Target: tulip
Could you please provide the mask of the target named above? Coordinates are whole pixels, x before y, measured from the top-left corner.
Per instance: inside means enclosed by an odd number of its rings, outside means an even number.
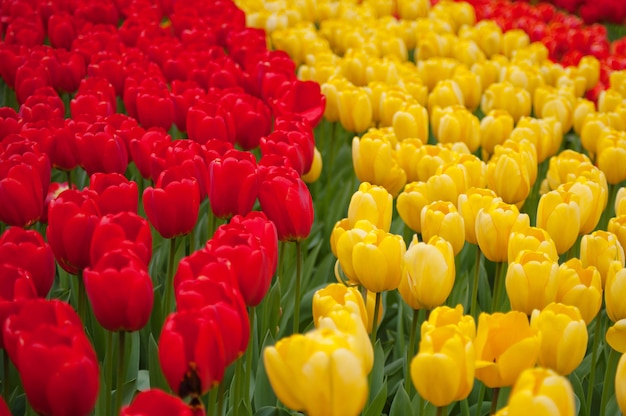
[[[426,182],[431,176],[435,175],[439,167],[450,162],[456,162],[459,158],[459,152],[455,151],[449,146],[439,145],[424,145],[418,148],[417,166],[413,168],[417,173],[418,180]]]
[[[41,234],[33,230],[26,230],[20,227],[10,227],[4,231],[0,237],[0,264],[13,267],[24,270],[32,281],[36,289],[37,295],[42,298],[47,296],[52,286],[55,275],[55,262],[53,252],[49,244],[45,242]]]
[[[596,106],[594,102],[583,98],[577,98],[574,105],[572,117],[573,117],[573,128],[575,133],[580,137],[585,120],[588,114],[592,114],[596,112]]]
[[[490,84],[484,91],[481,102],[481,111],[486,114],[495,109],[499,109],[506,110],[513,118],[516,123],[523,116],[529,116],[531,108],[531,96],[529,92],[524,89],[515,86],[507,81]]]
[[[419,352],[411,362],[411,377],[416,388],[420,395],[434,405],[439,407],[448,405],[454,401],[463,400],[468,396],[472,389],[474,381],[475,355],[475,350],[471,339],[464,335],[460,330],[453,326],[445,326],[432,329],[423,335],[419,345]]]
[[[572,192],[569,192],[562,188],[558,188],[557,190],[551,191],[541,196],[537,210],[537,227],[544,229],[551,237],[555,243],[558,253],[563,254],[573,246],[578,237],[580,229],[580,207],[578,195]]]
[[[300,174],[307,172],[311,167],[314,155],[315,141],[312,128],[306,120],[295,115],[277,117],[274,123],[274,131],[265,137],[261,138],[260,145],[261,153],[264,157],[268,155],[275,155],[285,157],[293,168]]]
[[[615,215],[618,217],[622,215],[626,215],[626,187],[620,187],[617,192],[616,194],[615,201]]]
[[[360,220],[365,220],[369,221],[378,228],[388,232],[391,225],[393,206],[393,198],[384,187],[374,185],[364,182],[359,187],[357,191],[352,195],[348,209],[348,219],[352,227]]]
[[[400,167],[393,149],[390,142],[382,137],[376,137],[373,135],[365,135],[361,138],[355,137],[352,142],[352,153],[354,170],[357,177],[361,182],[368,182],[372,184],[385,187],[390,194],[394,197],[399,193],[406,183],[406,174]]]
[[[299,241],[305,239],[309,235],[314,218],[314,213],[311,195],[306,185],[295,171],[289,168],[270,167],[261,176],[261,183],[259,193],[259,200],[262,210],[276,226],[279,241]]]
[[[234,125],[235,129],[235,141],[240,145],[243,150],[249,150],[258,147],[260,139],[271,132],[271,112],[269,107],[262,100],[247,93],[228,93],[220,98],[218,105],[233,114],[237,121]]]
[[[100,259],[110,251],[118,249],[123,249],[133,254],[142,261],[144,265],[149,266],[152,255],[152,238],[150,226],[146,219],[132,212],[121,212],[117,214],[109,214],[100,218],[93,231],[90,248],[90,264],[95,266]]]
[[[419,150],[423,145],[423,142],[419,139],[410,138],[400,141],[396,151],[398,162],[402,170],[404,170],[407,178],[407,183],[419,181],[417,166],[421,158]]]
[[[610,113],[605,113],[595,112],[587,115],[582,122],[582,126],[580,130],[580,137],[583,148],[587,151],[591,158],[596,158],[598,151],[598,147],[600,136],[606,136],[607,141],[605,145],[611,145],[613,140],[610,140],[615,138],[615,128],[622,130],[624,126],[624,122],[618,118],[612,118]]]
[[[127,148],[121,136],[106,130],[106,123],[101,122],[92,124],[84,133],[76,134],[76,145],[78,156],[79,164],[90,176],[95,173],[99,172],[108,173],[118,173],[123,175],[126,171],[129,160]]]
[[[275,346],[267,347],[263,352],[263,358],[268,377],[274,391],[281,402],[291,409],[303,411],[310,416],[359,415],[367,400],[368,388],[367,375],[364,370],[360,355],[351,348],[346,336],[337,331],[326,328],[310,332],[304,335],[296,334],[278,341]]]
[[[604,173],[609,184],[615,185],[626,180],[626,166],[620,162],[626,155],[626,133],[614,131],[606,131],[597,140],[597,165]]]
[[[421,214],[422,234],[424,241],[429,241],[433,236],[438,236],[451,243],[455,256],[459,253],[463,247],[465,242],[465,228],[463,218],[452,202],[437,201],[427,205],[422,209]]]
[[[522,250],[508,267],[505,281],[507,294],[510,300],[512,310],[517,310],[523,312],[527,315],[530,315],[534,309],[542,309],[548,304],[555,301],[558,284],[558,263],[541,252],[526,250]]]
[[[458,211],[463,218],[465,230],[465,240],[472,244],[477,244],[476,233],[476,222],[477,216],[480,210],[489,206],[497,196],[491,189],[470,187],[465,193],[459,195],[457,206],[458,206]]]
[[[540,366],[551,369],[561,375],[566,376],[576,369],[582,361],[586,352],[588,337],[586,324],[581,315],[578,308],[557,303],[550,303],[541,310],[536,309],[532,312],[531,321],[531,327],[538,331],[540,342],[540,348],[538,362]]]
[[[403,191],[398,196],[396,204],[396,208],[400,217],[407,227],[408,227],[415,232],[421,233],[421,209],[431,202],[427,199],[426,183],[422,182],[410,182],[405,187]]]
[[[624,293],[624,284],[626,281],[626,270],[623,265],[618,261],[612,261],[609,266],[604,295],[605,295],[606,311],[608,316],[614,325],[607,330],[606,339],[609,344],[612,348],[621,353],[626,352],[626,343],[624,340],[626,333],[626,309],[621,300]]]
[[[470,70],[460,67],[459,67],[452,78],[459,86],[462,92],[464,100],[464,104],[470,113],[474,113],[480,104],[483,89],[482,82],[480,75]],[[462,50],[463,46],[467,46],[470,52],[464,57],[462,57],[463,60],[473,62],[467,66],[471,67],[477,60],[483,60],[484,56],[481,51],[477,50],[476,45],[473,41],[466,44],[460,43],[455,45],[453,53],[463,55],[464,53]]]
[[[138,192],[137,183],[129,180],[119,173],[95,173],[90,178],[90,184],[89,188],[98,194],[97,202],[101,215],[112,214],[123,212],[130,212],[137,213],[138,203]]]
[[[512,204],[519,204],[523,203],[530,193],[532,184],[530,174],[523,159],[521,154],[512,150],[501,147],[499,149],[489,161],[487,165],[487,182],[489,189],[491,189],[507,203]]]
[[[421,331],[422,336],[435,329],[448,326],[454,326],[465,336],[473,341],[476,336],[476,326],[474,318],[470,315],[464,315],[463,306],[459,304],[454,308],[446,306],[440,306],[433,309],[430,313],[427,320],[422,324]]]
[[[605,287],[605,283],[608,275],[609,267],[613,261],[618,261],[624,268],[625,260],[624,251],[615,234],[602,230],[598,230],[590,234],[583,236],[581,240],[580,251],[580,259],[583,267],[587,267],[591,265],[595,266],[598,270],[602,279],[602,287]]]
[[[511,311],[506,313],[480,314],[477,329],[477,334],[474,343],[476,350],[476,377],[484,383],[487,387],[494,388],[509,386],[513,385],[521,373],[526,369],[534,367],[538,357],[540,344],[538,336],[535,330],[531,328],[527,317],[523,312]],[[499,348],[492,348],[495,344]]]
[[[502,409],[502,415],[519,416],[529,414],[545,416],[552,415],[574,415],[576,411],[575,395],[571,384],[567,378],[556,373],[552,370],[539,367],[525,370],[521,373],[510,394],[506,409]],[[501,416],[500,411],[496,415]]]
[[[259,190],[259,181],[257,171],[256,160],[251,153],[233,149],[226,152],[222,157],[218,157],[210,163],[208,170],[208,194],[212,213],[219,218],[229,218],[235,215],[244,215],[250,212],[257,198]]]
[[[533,141],[537,152],[537,162],[540,163],[559,152],[563,138],[563,132],[567,132],[560,122],[553,118],[539,119],[528,117],[521,117],[512,133],[512,138],[518,129],[528,128],[535,133],[534,138],[537,140]],[[531,134],[529,137],[533,137]]]
[[[162,390],[156,389],[149,389],[139,393],[128,406],[123,407],[119,416],[140,416],[148,414],[163,416],[167,415],[176,416],[193,416],[194,413],[190,406],[181,399],[166,393]]]
[[[443,80],[450,80],[455,70],[461,64],[456,59],[445,57],[434,57],[432,58],[418,61],[417,66],[419,76],[427,87],[429,91],[433,91],[438,83]],[[462,99],[462,93],[458,85],[454,86],[450,81],[446,84],[445,93],[450,92],[455,96],[454,98],[450,97],[457,105],[459,99]],[[442,93],[444,92],[442,88]],[[430,105],[429,108],[430,113]]]
[[[507,204],[496,198],[488,207],[478,211],[475,224],[476,238],[481,251],[487,259],[496,262],[503,262],[507,260],[508,256],[508,247],[510,236],[512,231],[529,227],[529,217],[525,214],[520,214],[518,209],[513,205]]]
[[[530,227],[526,228],[523,228],[512,231],[509,239],[508,250],[508,263],[514,262],[518,254],[524,250],[531,250],[545,254],[552,260],[556,262],[559,259],[555,244],[548,233],[543,229],[535,227]]]
[[[626,355],[622,354],[617,367],[615,378],[615,396],[620,410],[624,413],[626,412],[626,358],[624,358]]]
[[[482,150],[483,160],[488,160],[490,155],[494,153],[495,146],[503,144],[506,139],[509,138],[514,126],[514,121],[510,113],[505,110],[500,109],[496,109],[491,111],[480,120],[480,142]]]
[[[480,145],[480,120],[462,105],[454,105],[443,108],[437,106],[432,110],[431,117],[434,137],[441,143],[447,143],[464,142],[472,153],[476,151]]]
[[[404,289],[400,292],[410,293],[422,307],[430,309],[443,304],[451,292],[455,279],[455,271],[454,254],[452,245],[441,237],[433,236],[427,243],[419,242],[415,235],[404,257],[405,272],[403,272],[401,285]]]
[[[464,106],[464,100],[462,91],[457,82],[451,79],[444,79],[437,82],[437,83],[428,96],[428,112],[431,116],[436,106],[443,108],[456,105],[460,106]]]
[[[164,238],[172,238],[190,233],[195,226],[198,216],[200,201],[200,193],[197,181],[188,177],[181,168],[168,168],[160,174],[155,187],[149,187],[144,190],[142,199],[146,215],[153,226]]]
[[[599,311],[602,304],[602,284],[600,275],[597,269],[593,266],[583,267],[581,262],[578,258],[573,258],[560,265],[559,270],[559,285],[556,298],[556,302],[578,307],[581,314],[587,325],[593,320]]]
[[[620,215],[610,219],[608,224],[607,231],[615,235],[622,248],[626,247],[626,215]]]
[[[466,190],[468,181],[466,169],[461,165],[447,165],[445,174],[441,165],[435,174],[427,179],[426,184],[427,199],[430,201],[437,201],[456,202],[458,199],[458,195]]]
[[[25,303],[19,313],[8,318],[4,326],[4,339],[6,351],[19,372],[27,399],[33,409],[39,414],[54,415],[72,414],[85,415],[90,414],[95,404],[99,389],[98,362],[96,355],[84,331],[79,317],[69,304],[56,300],[49,301],[38,299]]]
[[[394,133],[398,140],[413,139],[417,139],[427,143],[429,130],[428,114],[426,108],[417,103],[407,103],[406,105],[394,113],[392,120],[392,125]]]
[[[538,167],[536,147],[526,136],[535,134],[530,128],[519,128],[513,130],[510,138],[506,140],[501,147],[496,146],[495,154],[505,153],[511,150],[521,155],[522,162],[527,167],[531,186],[535,184],[538,172]]]
[[[580,210],[580,220],[581,228],[579,232],[580,235],[588,234],[595,229],[606,206],[607,194],[606,189],[599,183],[591,179],[584,176],[578,176],[575,181],[566,183],[560,186],[565,192],[570,192],[578,196],[578,202]]]
[[[314,151],[313,161],[310,169],[302,174],[302,179],[307,183],[313,183],[317,181],[321,175],[323,167],[323,161],[322,156],[319,150],[315,146]]]
[[[317,325],[317,322],[324,317],[329,316],[332,311],[346,309],[360,317],[364,326],[367,326],[368,320],[368,316],[364,301],[362,296],[356,288],[337,283],[332,283],[323,288],[316,291],[313,296],[312,303],[313,322]]]
[[[338,92],[338,110],[340,122],[344,129],[356,133],[360,133],[368,129],[372,123],[372,102],[364,89],[354,87],[349,89],[344,89]]]

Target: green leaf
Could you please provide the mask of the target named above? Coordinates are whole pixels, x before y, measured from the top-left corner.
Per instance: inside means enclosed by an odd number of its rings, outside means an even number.
[[[140,338],[138,330],[130,333],[126,333],[126,360],[127,365],[126,370],[126,377],[125,381],[131,380],[135,380],[137,376],[139,371],[140,349]]]
[[[581,381],[577,373],[573,371],[568,377],[572,385],[577,401],[577,410],[576,414],[578,414],[578,409],[586,407],[586,401],[585,397],[586,393],[584,389]]]
[[[145,391],[150,389],[150,374],[148,370],[139,370],[137,374],[136,385],[136,389],[141,392],[141,391]]]
[[[385,374],[384,367],[385,357],[382,345],[378,339],[374,348],[374,362],[372,370],[369,377],[370,383],[370,387],[368,403],[370,403],[375,399],[374,394],[378,394],[382,387],[384,383]]]
[[[263,360],[259,359],[255,380],[254,387],[253,401],[255,408],[260,409],[269,406],[271,407],[276,405],[277,399],[274,393],[266,373]],[[270,332],[268,331],[261,350],[261,355],[265,347],[274,344],[274,340]]]
[[[402,384],[401,383],[398,387],[391,406],[389,416],[400,416],[411,415],[412,413],[411,401]]]
[[[254,415],[257,416],[288,416],[291,414],[290,413],[283,409],[279,408],[275,406],[265,406],[257,411]]]
[[[372,401],[366,407],[363,413],[363,416],[380,416],[385,406],[387,398],[387,384],[388,383],[384,382],[381,387]]]
[[[157,388],[161,389],[165,391],[170,391],[169,387],[165,378],[162,372],[158,355],[158,346],[152,334],[151,333],[149,338],[148,359],[148,369],[150,376],[150,380],[152,388]]]

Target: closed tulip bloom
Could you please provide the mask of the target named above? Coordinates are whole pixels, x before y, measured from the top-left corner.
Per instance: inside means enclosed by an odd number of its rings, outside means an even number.
[[[530,414],[540,416],[571,416],[576,414],[576,405],[574,391],[568,379],[549,369],[538,367],[525,370],[520,375],[509,395],[507,406],[502,412],[502,416],[522,416]],[[500,411],[496,415],[501,416]]]
[[[557,262],[559,258],[554,241],[546,231],[540,228],[530,226],[526,228],[522,227],[521,229],[513,230],[510,235],[508,247],[508,262],[510,263],[514,261],[519,253],[524,250],[531,250],[543,253],[547,255],[549,259]]]
[[[483,160],[488,160],[493,153],[496,145],[501,145],[510,135],[514,127],[514,122],[513,118],[508,111],[501,109],[494,109],[482,118],[480,122],[480,143],[482,150],[482,154]]]
[[[312,161],[311,167],[307,172],[303,173],[302,178],[306,183],[312,183],[316,182],[319,178],[321,174],[323,167],[323,161],[322,156],[320,152],[316,146],[314,149],[313,163]]]
[[[352,253],[352,259],[356,280],[371,292],[379,293],[384,291],[396,289],[399,285],[402,274],[402,259],[406,251],[406,247],[404,241],[401,236],[388,233],[379,229],[375,229],[367,233],[362,240],[354,245]]]
[[[501,197],[504,202],[512,204],[521,204],[528,196],[532,186],[530,174],[523,159],[521,154],[509,149],[502,148],[501,152],[495,154],[489,161],[487,165],[487,181],[488,187]]]
[[[417,166],[420,159],[420,152],[417,150],[423,146],[422,140],[413,138],[401,140],[397,148],[396,153],[400,167],[406,172],[407,183],[419,181]]]
[[[470,315],[464,315],[463,306],[459,303],[456,307],[452,308],[448,306],[440,306],[433,309],[430,313],[427,320],[422,324],[421,329],[422,338],[427,333],[437,328],[448,326],[454,326],[465,336],[472,340],[474,340],[476,336],[476,324],[474,318]]]
[[[326,328],[303,334],[296,334],[278,341],[275,346],[267,347],[263,352],[264,363],[270,383],[279,400],[291,409],[302,411],[311,416],[347,416],[360,414],[367,400],[368,388],[367,375],[364,370],[359,354],[353,351],[346,337],[337,331]]]
[[[438,82],[428,96],[428,113],[432,115],[435,107],[437,106],[442,108],[455,105],[464,106],[464,100],[462,91],[458,84],[453,79],[443,79]]]
[[[431,115],[434,137],[441,143],[464,142],[472,153],[476,151],[480,145],[480,120],[462,105],[453,105],[442,108],[438,106],[433,109]]]
[[[538,357],[540,344],[538,336],[535,330],[531,328],[527,317],[523,312],[511,311],[506,313],[480,314],[477,329],[477,335],[474,343],[476,350],[476,377],[488,387],[492,388],[509,386],[513,385],[521,373],[526,369],[534,367]]]
[[[576,134],[580,137],[585,118],[588,114],[592,114],[596,112],[596,106],[594,102],[583,98],[577,98],[574,105],[572,117],[573,119],[573,129]]]
[[[452,78],[459,86],[463,94],[465,107],[472,113],[474,113],[480,104],[483,89],[482,82],[480,75],[468,69],[461,67],[459,67]],[[480,60],[484,60],[484,56],[476,47],[475,43],[471,42],[469,45],[471,49],[470,53],[464,58],[473,62],[467,66],[469,68],[475,63],[476,59]],[[458,50],[459,46],[464,46],[462,42],[455,46],[455,54]]]
[[[411,362],[411,377],[414,385],[421,396],[436,406],[446,406],[456,401],[465,399],[471,391],[474,383],[475,349],[471,339],[463,334],[459,329],[453,326],[445,326],[436,328],[424,334],[420,341],[418,353]]]
[[[437,201],[456,202],[458,199],[458,195],[466,190],[468,179],[466,169],[461,165],[456,165],[452,166],[446,166],[446,172],[443,172],[441,168],[433,175],[427,179],[426,183],[427,199],[430,201]]]
[[[602,304],[603,293],[601,277],[597,269],[593,266],[583,267],[581,261],[577,258],[573,258],[560,265],[559,270],[559,286],[557,292],[556,302],[577,307],[581,314],[587,325],[593,320],[599,311]]]
[[[427,243],[420,242],[414,237],[404,257],[405,274],[402,278],[407,280],[406,284],[419,304],[426,308],[430,309],[443,304],[451,292],[455,279],[455,272],[454,253],[451,244],[442,238],[434,235]]]
[[[558,284],[558,263],[541,252],[529,250],[523,250],[517,256],[515,260],[509,264],[506,275],[506,291],[511,303],[511,309],[521,311],[528,315],[530,315],[534,309],[542,309],[548,304],[555,301]]]
[[[622,247],[622,248],[626,247],[626,215],[620,215],[610,219],[608,224],[607,231],[614,234]]]
[[[573,193],[578,196],[578,203],[580,210],[580,222],[581,228],[578,234],[583,235],[592,232],[596,227],[605,208],[607,197],[606,189],[599,183],[582,175],[577,177],[575,181],[566,183],[560,186],[564,191]]]
[[[608,184],[616,185],[626,179],[626,165],[622,162],[626,156],[626,133],[614,131],[614,132],[603,133],[597,141],[597,166],[605,173]]]
[[[110,331],[137,331],[145,326],[151,315],[154,297],[152,281],[148,272],[147,266],[131,252],[116,250],[102,256],[92,268],[85,269],[83,277],[87,294],[93,309],[94,314],[101,326]]]
[[[353,166],[357,178],[362,182],[368,182],[372,184],[385,187],[390,194],[394,197],[401,191],[406,182],[406,173],[400,168],[394,149],[389,141],[381,137],[364,136],[360,138],[358,136],[353,138],[352,145]]]
[[[430,202],[427,196],[427,187],[425,182],[410,182],[405,187],[403,191],[398,195],[396,203],[396,208],[400,217],[407,227],[417,233],[421,233],[421,209]]]
[[[123,212],[132,212],[137,213],[138,201],[138,193],[137,182],[128,180],[123,174],[116,173],[96,173],[91,175],[89,188],[93,190],[98,194],[97,201],[101,215],[112,214]]]
[[[476,220],[478,213],[481,209],[486,208],[498,197],[492,190],[484,188],[477,188],[473,187],[468,189],[465,193],[459,195],[457,206],[459,212],[463,218],[465,230],[465,240],[472,244],[477,244],[476,233]]]
[[[160,389],[152,389],[139,392],[128,406],[124,406],[121,410],[120,416],[143,416],[148,414],[156,416],[194,416],[194,412],[188,404],[178,397],[169,394]]]
[[[294,169],[282,167],[272,167],[263,172],[259,194],[259,201],[263,212],[275,223],[279,241],[297,241],[307,238],[310,232],[314,218],[312,198],[307,186]]]
[[[580,208],[578,195],[572,192],[568,192],[561,188],[551,191],[541,196],[537,210],[537,227],[541,228],[547,231],[555,243],[558,253],[563,254],[572,247],[578,237],[580,229]]]
[[[538,361],[539,365],[553,370],[562,376],[567,376],[579,366],[585,356],[588,338],[587,327],[577,307],[556,303],[550,303],[541,310],[535,308],[531,317],[531,327],[537,330],[540,340],[540,349]]]
[[[510,138],[505,141],[502,146],[496,146],[495,153],[497,155],[511,150],[521,155],[521,158],[528,170],[529,175],[529,179],[531,186],[534,185],[538,174],[538,167],[536,147],[533,143],[522,135],[522,137],[515,137],[517,132],[525,132],[534,135],[531,129],[525,128],[520,128],[518,129],[514,129]]]
[[[622,215],[626,215],[626,187],[620,187],[617,192],[616,194],[615,201],[615,213],[616,217],[618,217]]]
[[[605,294],[606,313],[614,325],[607,330],[606,339],[612,348],[622,353],[626,353],[626,307],[624,306],[623,297],[626,293],[626,270],[623,265],[618,261],[612,261],[609,267],[604,296]]]
[[[626,413],[626,354],[623,354],[619,360],[616,372],[615,379],[615,396],[619,407],[622,413]]]
[[[315,324],[322,318],[329,315],[332,311],[340,309],[346,309],[359,316],[365,326],[367,326],[368,318],[364,300],[357,288],[348,286],[338,283],[333,283],[316,291],[313,296],[312,305],[313,320]]]
[[[444,164],[457,161],[459,157],[458,153],[450,148],[439,144],[435,145],[423,145],[418,150],[417,166],[415,168],[417,172],[418,180],[426,182],[431,176],[436,174],[438,168]]]
[[[388,232],[390,228],[393,208],[393,198],[384,187],[373,185],[364,181],[359,187],[357,191],[352,195],[348,209],[348,218],[352,227],[358,220],[368,220],[378,228]]]
[[[421,215],[422,233],[424,241],[428,241],[434,236],[438,236],[451,243],[455,255],[459,253],[463,247],[465,242],[465,228],[463,218],[452,202],[437,201],[425,206],[422,210]]]
[[[609,267],[613,261],[618,261],[624,268],[625,260],[624,251],[615,234],[602,230],[598,230],[590,234],[584,235],[581,240],[580,251],[580,259],[583,267],[587,267],[591,265],[595,266],[598,270],[602,279],[602,286],[604,287],[608,276]]]
[[[370,98],[364,89],[352,87],[338,91],[338,106],[339,120],[344,129],[351,132],[360,133],[368,129],[372,123],[372,103]]]
[[[505,203],[499,199],[494,199],[490,206],[479,211],[476,217],[475,229],[477,241],[480,248],[485,257],[490,260],[496,262],[502,262],[507,261],[508,255],[508,246],[511,233],[514,229],[524,228],[529,226],[529,217],[525,214],[521,214],[515,205]]]
[[[424,142],[428,141],[429,126],[428,113],[425,107],[417,103],[409,103],[393,114],[392,123],[393,130],[398,140],[404,140],[408,138],[413,138],[418,139]]]
[[[149,187],[144,190],[142,199],[147,218],[163,238],[172,238],[190,233],[195,226],[198,216],[200,200],[199,186],[196,180],[188,177],[182,168],[175,167],[167,169],[160,174],[155,187]]]
[[[529,116],[531,111],[531,96],[529,92],[522,88],[516,87],[508,81],[504,81],[489,85],[484,92],[481,101],[481,109],[485,115],[496,109],[506,110],[513,118],[516,123],[523,116]]]
[[[575,180],[584,169],[585,167],[592,168],[591,160],[584,153],[580,153],[570,149],[567,149],[557,155],[550,158],[548,170],[546,174],[546,178],[548,182],[550,191],[556,189],[562,184]]]
[[[353,257],[354,247],[358,244],[363,242],[368,234],[375,231],[375,226],[368,221],[363,220],[357,222],[354,227],[350,228],[342,220],[335,226],[331,240],[336,242],[334,246],[337,259],[343,273],[348,278],[350,283],[356,285],[360,283],[356,274]],[[343,228],[344,224],[349,228]],[[342,281],[338,275],[338,281]]]
[[[544,119],[538,119],[530,117],[521,117],[512,133],[514,136],[517,129],[528,128],[535,133],[535,145],[537,153],[537,162],[540,163],[557,153],[561,146],[564,129],[559,121],[552,117]]]
[[[152,236],[150,226],[146,219],[133,212],[121,212],[117,214],[110,214],[103,216],[95,226],[91,240],[90,251],[90,261],[92,265],[96,265],[100,258],[107,254],[110,250],[123,249],[134,254],[147,266],[149,265],[152,257]]]

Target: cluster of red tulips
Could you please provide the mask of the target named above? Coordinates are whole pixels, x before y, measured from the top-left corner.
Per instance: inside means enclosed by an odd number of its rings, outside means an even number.
[[[36,413],[48,415],[88,414],[97,402],[102,362],[108,398],[113,390],[110,357],[98,357],[85,330],[91,311],[98,325],[119,337],[122,363],[124,333],[141,330],[149,321],[156,302],[166,316],[158,343],[161,368],[172,390],[181,397],[191,396],[191,406],[172,396],[154,390],[145,392],[121,412],[126,415],[141,414],[147,408],[172,409],[170,414],[190,414],[203,406],[198,398],[221,381],[225,368],[247,349],[250,329],[246,307],[261,303],[277,266],[277,241],[300,240],[309,234],[313,220],[312,198],[301,176],[311,170],[315,151],[313,128],[323,116],[325,101],[318,84],[297,80],[293,61],[283,52],[267,50],[264,31],[245,27],[245,15],[231,0],[201,1],[59,1],[20,0],[0,2],[0,71],[7,100],[16,106],[0,107],[0,344],[18,370],[27,399]],[[151,272],[153,229],[172,243],[167,278]],[[199,222],[201,204],[208,199],[210,231],[205,245],[196,251],[193,235]],[[174,254],[185,235],[188,252],[174,274]],[[52,286],[70,291],[72,304],[56,299],[48,300]],[[120,377],[116,402],[121,406]],[[17,386],[8,386],[4,378],[5,394]]]

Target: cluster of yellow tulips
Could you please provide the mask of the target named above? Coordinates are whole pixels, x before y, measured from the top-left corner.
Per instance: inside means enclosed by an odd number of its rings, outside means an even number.
[[[498,388],[513,386],[506,406],[496,414],[576,414],[575,395],[567,376],[580,365],[588,350],[588,325],[595,321],[589,384],[593,387],[598,345],[605,315],[613,323],[606,332],[606,342],[617,352],[626,353],[626,275],[624,252],[626,245],[626,188],[620,187],[626,179],[626,70],[611,73],[609,88],[600,94],[597,104],[582,97],[599,82],[599,60],[586,55],[577,66],[564,67],[549,60],[547,48],[519,30],[503,32],[494,21],[477,21],[471,5],[462,2],[417,0],[311,1],[240,1],[250,25],[266,29],[272,47],[285,50],[298,65],[299,78],[319,82],[327,100],[325,119],[353,132],[352,157],[355,175],[361,183],[351,199],[347,217],[336,224],[329,239],[337,261],[335,270],[338,281],[317,292],[313,298],[314,331],[281,340],[263,355],[272,386],[285,406],[312,414],[358,415],[367,399],[367,375],[372,367],[376,328],[383,310],[381,293],[396,290],[411,309],[429,311],[422,325],[417,355],[409,347],[410,377],[420,396],[440,408],[468,397],[477,379],[493,390],[492,409],[496,413]],[[458,256],[467,243],[478,246],[470,311],[444,306],[458,278]],[[477,305],[478,276],[482,257],[495,264],[490,309]],[[609,362],[617,367],[615,382],[616,399],[622,411],[626,411],[626,356],[611,355]],[[414,234],[408,247],[403,236],[391,232],[395,203],[398,216]]]

